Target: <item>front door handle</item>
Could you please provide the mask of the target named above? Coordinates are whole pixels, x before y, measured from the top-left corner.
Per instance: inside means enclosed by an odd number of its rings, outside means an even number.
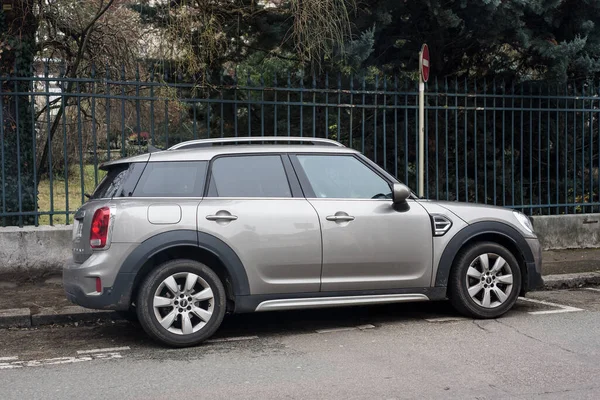
[[[212,221],[222,222],[231,221],[237,220],[239,218],[237,216],[233,215],[226,211],[220,211],[216,213],[218,214],[212,215],[207,215],[206,218],[207,220]]]
[[[348,215],[330,215],[332,216],[328,216],[325,218],[329,221],[342,222],[349,222],[354,220],[356,218],[355,217]]]

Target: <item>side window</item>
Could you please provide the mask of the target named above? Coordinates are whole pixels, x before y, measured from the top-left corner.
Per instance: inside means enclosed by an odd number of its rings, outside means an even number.
[[[207,161],[188,161],[184,162],[149,162],[134,192],[134,197],[202,197],[204,188],[207,166]]]
[[[392,199],[389,183],[353,156],[321,155],[298,155],[297,157],[308,179],[317,198],[350,199]]]
[[[230,156],[217,158],[212,162],[211,177],[208,196],[213,197],[292,197],[290,188],[280,155],[258,155],[256,156]]]

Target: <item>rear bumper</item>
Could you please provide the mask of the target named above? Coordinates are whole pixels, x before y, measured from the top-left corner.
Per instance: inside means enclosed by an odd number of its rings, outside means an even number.
[[[72,259],[64,264],[63,271],[63,286],[67,299],[74,304],[87,308],[97,309],[120,310],[128,310],[131,303],[130,295],[135,276],[132,274],[118,274],[114,286],[103,287],[101,292],[96,292],[96,277],[102,279],[102,274],[94,268],[86,267],[86,264],[77,264]]]

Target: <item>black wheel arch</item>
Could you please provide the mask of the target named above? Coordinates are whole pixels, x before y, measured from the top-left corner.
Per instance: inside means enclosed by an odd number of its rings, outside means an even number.
[[[165,261],[176,258],[187,258],[207,263],[218,275],[226,288],[228,298],[250,295],[248,278],[242,263],[235,251],[227,244],[215,236],[202,232],[191,230],[174,230],[155,235],[138,245],[124,261],[118,274],[113,291],[118,292],[119,304],[129,306],[136,293],[143,278],[158,265]]]
[[[519,263],[522,275],[523,283],[523,288],[528,288],[528,265],[535,262],[533,253],[526,240],[522,234],[514,228],[504,223],[495,221],[483,221],[474,223],[465,227],[457,233],[453,237],[446,246],[441,256],[439,261],[435,279],[435,287],[447,287],[451,270],[455,260],[460,250],[472,243],[483,241],[495,242],[506,248],[513,254]]]

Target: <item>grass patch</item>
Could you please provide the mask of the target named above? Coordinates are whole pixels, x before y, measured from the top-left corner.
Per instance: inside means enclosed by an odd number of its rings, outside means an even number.
[[[65,224],[67,219],[66,214],[67,211],[74,212],[88,199],[84,198],[81,192],[91,194],[96,186],[96,178],[98,184],[105,175],[105,171],[97,170],[97,179],[94,165],[83,165],[83,189],[81,181],[81,170],[79,166],[72,168],[68,173],[68,181],[65,180],[64,174],[59,176],[53,175],[52,185],[49,178],[40,181],[38,185],[38,208],[39,212],[62,212],[62,215],[53,215],[52,220],[53,224]],[[50,225],[50,215],[43,215],[39,217],[39,225]],[[72,214],[69,218],[69,223],[73,222]],[[51,204],[51,196],[53,199],[53,204]],[[52,196],[50,190],[52,186]],[[67,194],[67,185],[68,187],[68,197]]]

